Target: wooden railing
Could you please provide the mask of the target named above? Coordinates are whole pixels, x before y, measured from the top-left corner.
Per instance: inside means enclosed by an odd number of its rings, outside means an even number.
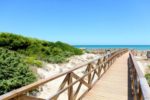
[[[61,81],[56,83],[60,83],[58,87],[59,87],[57,92],[50,96],[51,97],[46,98],[46,100],[58,100],[58,99],[62,100],[60,96],[61,95],[65,92],[67,91],[67,99],[70,100],[79,100],[84,97],[84,96],[93,86],[103,75],[109,68],[116,59],[118,57],[128,51],[127,49],[123,49],[115,51],[113,53],[105,55],[106,56],[100,57],[99,57],[93,60],[78,66],[72,69],[58,74],[50,77],[50,78],[39,80],[39,81],[34,83],[15,90],[0,96],[0,100],[45,100],[45,99],[33,97],[26,94],[30,94],[28,92],[38,88],[41,86],[42,86],[47,83],[54,81],[59,78],[61,77],[64,79]],[[80,69],[83,69],[82,74],[84,75],[79,75],[75,72]],[[83,85],[85,88],[83,92],[80,92],[80,91]]]
[[[129,75],[130,73],[131,85],[132,93],[134,100],[150,100],[150,88],[146,79],[145,79],[144,75],[136,62],[136,61],[132,53],[131,54],[130,52],[128,61],[129,69],[129,73],[130,71]]]

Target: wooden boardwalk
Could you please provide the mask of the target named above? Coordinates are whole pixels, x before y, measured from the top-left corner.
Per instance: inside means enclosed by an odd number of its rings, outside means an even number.
[[[150,90],[149,85],[138,65],[131,51],[127,52],[129,50],[125,49],[120,49],[122,50],[115,51],[111,53],[111,56],[107,55],[105,55],[101,58],[97,58],[93,60],[78,66],[74,68],[69,70],[50,77],[45,79],[40,80],[36,82],[7,93],[3,95],[0,96],[0,100],[52,100],[62,100],[61,96],[66,91],[68,91],[67,96],[68,100],[120,100],[133,100],[134,97],[134,100],[150,100]],[[48,82],[50,82],[56,79],[61,78],[59,77],[64,77],[61,82],[58,86],[58,91],[56,88],[56,93],[48,98],[44,99],[35,97],[28,95],[24,94],[34,89],[39,87]],[[74,72],[77,70],[84,67],[86,67],[85,69],[86,73],[82,76],[77,76],[79,75]],[[82,85],[84,85],[87,89],[81,93],[80,89],[82,89]],[[85,77],[87,77],[88,81],[84,81]],[[102,74],[102,69],[106,73]],[[73,88],[74,85],[75,87],[75,83],[77,87],[78,88]],[[132,94],[134,95],[131,95],[131,85],[132,87]],[[92,65],[96,62],[96,66]],[[80,84],[76,84],[77,82],[81,83]],[[110,63],[114,62],[112,65]]]
[[[83,99],[84,100],[131,100],[128,96],[128,70],[127,61],[129,60],[127,60],[129,56],[129,53],[125,53],[125,54],[116,60],[116,61],[104,75],[95,85],[87,94]]]

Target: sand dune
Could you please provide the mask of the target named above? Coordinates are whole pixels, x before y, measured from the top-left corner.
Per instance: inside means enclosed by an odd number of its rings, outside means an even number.
[[[101,55],[91,54],[83,54],[83,55],[71,57],[69,60],[69,62],[61,64],[46,64],[44,67],[40,68],[37,69],[37,72],[39,76],[39,78],[43,79],[51,76],[62,72],[70,69],[75,67],[80,64],[86,62],[95,58],[95,57],[99,57]],[[46,85],[41,86],[38,93],[37,92],[37,97],[41,98],[45,98],[45,99],[51,96],[55,93],[56,93],[60,84],[64,77],[62,77],[58,79],[51,82],[44,84]],[[75,72],[79,74],[77,75],[83,75],[84,68],[82,68],[78,70]],[[68,93],[67,92],[65,93],[62,95],[61,94],[61,99],[65,100],[67,95],[64,95]],[[84,87],[83,90],[84,92]]]

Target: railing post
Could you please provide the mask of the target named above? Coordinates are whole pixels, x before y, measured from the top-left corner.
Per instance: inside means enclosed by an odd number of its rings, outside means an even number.
[[[100,79],[101,70],[102,68],[101,67],[103,66],[100,66],[101,61],[102,63],[101,59],[99,59],[97,64],[98,68],[98,78]]]
[[[88,83],[90,86],[91,89],[91,72],[88,76]],[[91,71],[91,64],[89,64],[87,70],[87,72]]]
[[[68,100],[73,100],[73,86],[72,86],[68,88]],[[72,82],[72,73],[69,73],[68,76],[68,84],[69,86]]]
[[[104,64],[103,69],[104,67],[104,72],[106,72],[107,62],[106,63],[107,59],[108,58],[104,57]]]

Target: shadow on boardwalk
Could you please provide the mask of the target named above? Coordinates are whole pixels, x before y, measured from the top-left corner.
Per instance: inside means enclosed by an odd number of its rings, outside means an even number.
[[[129,65],[128,68],[128,100],[134,100],[132,94],[131,83],[129,70]],[[128,62],[127,63],[128,65]]]

